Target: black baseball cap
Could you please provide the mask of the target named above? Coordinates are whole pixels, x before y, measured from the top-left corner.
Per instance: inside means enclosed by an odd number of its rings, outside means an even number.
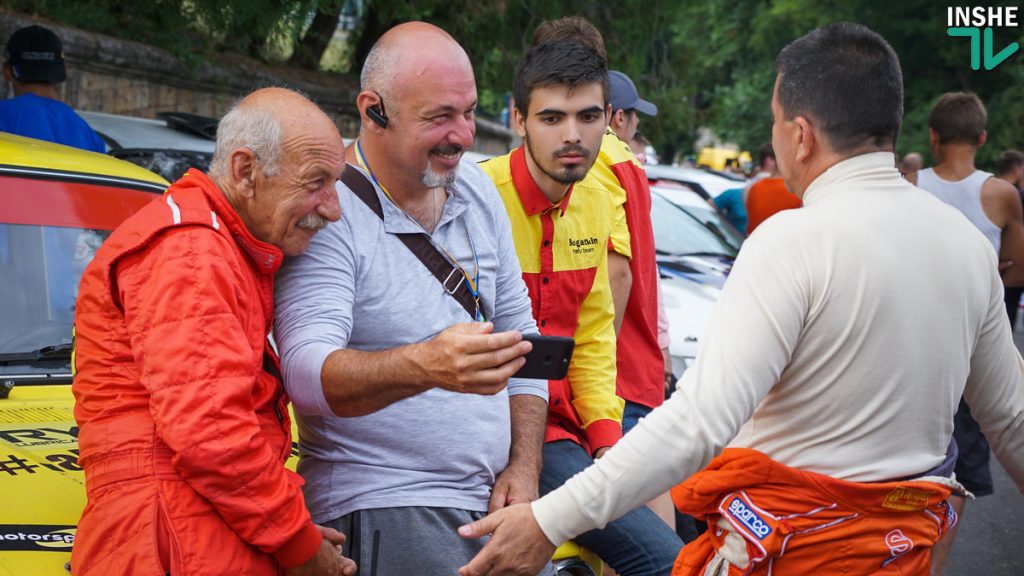
[[[20,82],[35,82],[56,83],[63,82],[66,78],[66,73],[62,43],[57,35],[49,29],[37,25],[33,25],[16,30],[11,36],[5,48],[4,59],[11,67],[13,77]]]
[[[657,106],[652,103],[640,98],[633,82],[626,74],[616,70],[611,70],[608,72],[611,92],[610,97],[613,112],[620,110],[634,110],[649,116],[656,116],[658,111]]]

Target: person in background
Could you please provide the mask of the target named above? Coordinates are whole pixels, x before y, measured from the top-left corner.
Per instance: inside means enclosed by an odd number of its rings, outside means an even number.
[[[732,188],[723,192],[716,197],[707,201],[722,213],[726,219],[740,234],[745,236],[748,223],[748,216],[743,200],[743,194],[744,188]]]
[[[758,162],[753,170],[748,181],[743,190],[742,199],[745,207],[750,189],[753,185],[761,180],[770,176],[777,171],[776,164],[776,160],[770,142],[768,142],[763,145],[758,154]]]
[[[997,158],[995,167],[996,169],[995,176],[1008,182],[1020,191],[1024,191],[1024,152],[1014,149],[1010,149],[1002,152]]]
[[[293,91],[273,87],[253,92],[230,110],[220,122],[209,177],[192,168],[161,196],[121,224],[101,246],[83,275],[75,318],[73,386],[81,465],[85,474],[88,502],[79,521],[70,564],[77,576],[121,574],[244,574],[260,576],[353,575],[357,566],[338,554],[343,535],[313,523],[304,500],[299,476],[284,467],[292,448],[288,401],[280,377],[278,357],[268,339],[273,320],[273,277],[286,255],[301,254],[317,231],[341,216],[334,184],[344,169],[343,142],[332,120],[313,103]]]
[[[922,155],[916,152],[910,152],[905,155],[899,164],[899,171],[904,177],[910,181],[915,181],[917,173],[923,168],[924,162]]]
[[[0,102],[0,131],[38,139],[101,153],[106,151],[105,143],[78,114],[60,99],[56,86],[67,78],[62,42],[54,32],[44,27],[34,25],[19,29],[12,34],[6,45],[3,61],[3,74],[5,79],[12,86],[15,97]]]
[[[1024,152],[1014,149],[1002,151],[997,158],[995,168],[995,176],[1009,183],[1018,189],[1023,202],[1024,200]],[[1006,286],[1005,291],[1005,301],[1011,325],[1011,329],[1015,328],[1022,294],[1024,294],[1024,287],[1016,287]]]
[[[776,61],[777,78],[771,104],[774,148],[789,188],[806,201],[806,208],[779,213],[748,239],[721,294],[694,366],[686,371],[675,394],[590,467],[557,490],[528,505],[511,506],[459,530],[464,537],[490,536],[482,552],[458,573],[462,576],[526,574],[547,559],[555,543],[609,522],[683,480],[672,496],[681,509],[708,516],[711,529],[683,550],[671,573],[677,576],[716,574],[926,574],[932,546],[957,519],[946,499],[963,488],[951,477],[953,417],[960,395],[965,394],[1011,479],[1024,492],[1024,365],[1005,320],[996,256],[986,239],[958,213],[900,177],[893,154],[903,115],[903,76],[895,52],[881,36],[858,24],[838,23],[817,29],[785,46]]]
[[[745,202],[748,221],[746,231],[747,236],[752,235],[758,226],[773,215],[785,210],[800,208],[802,204],[801,199],[791,192],[782,176],[777,162],[773,161],[764,165],[772,170],[768,176],[760,179],[750,187]],[[763,154],[763,158],[775,158],[773,150],[770,154]]]
[[[647,147],[651,145],[651,142],[642,134],[637,130],[628,142],[629,147],[635,156],[637,161],[641,166],[645,166],[647,163]]]
[[[975,162],[977,151],[987,140],[987,112],[983,103],[975,94],[967,92],[951,92],[943,95],[937,100],[928,117],[930,145],[936,164],[917,173],[916,184],[961,213],[983,234],[1005,268],[1002,272],[1002,286],[1024,286],[1024,226],[1021,197],[1015,186],[989,173],[976,169]],[[972,414],[976,408],[961,398],[953,434],[959,451],[956,463],[956,478],[976,497],[992,494],[994,488],[989,464],[990,448],[986,437]],[[933,557],[932,576],[942,576],[956,533],[955,527],[936,547]],[[951,498],[956,513],[962,513],[966,505],[966,498],[954,494]]]

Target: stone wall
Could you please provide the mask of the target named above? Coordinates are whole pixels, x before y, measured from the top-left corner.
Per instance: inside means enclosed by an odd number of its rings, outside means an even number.
[[[187,62],[162,49],[81,30],[7,11],[0,11],[0,41],[4,44],[12,32],[26,25],[39,24],[54,30],[62,39],[68,68],[68,80],[60,86],[62,96],[69,105],[78,109],[151,118],[159,111],[180,111],[215,117],[221,116],[236,99],[256,88],[274,85],[295,88],[307,94],[329,113],[347,139],[358,133],[359,117],[354,102],[358,89],[358,80],[347,76],[273,67],[235,54],[217,54],[214,61]],[[479,119],[474,149],[484,153],[501,154],[510,148],[514,134],[500,124]],[[0,92],[2,98],[13,96],[5,81]]]

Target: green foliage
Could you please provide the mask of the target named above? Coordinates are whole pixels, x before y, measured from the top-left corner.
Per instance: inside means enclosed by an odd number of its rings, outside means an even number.
[[[822,24],[846,20],[864,23],[886,38],[900,57],[905,79],[905,119],[898,152],[928,151],[926,117],[933,102],[942,92],[973,89],[988,104],[990,143],[979,152],[979,163],[984,166],[1006,147],[1024,147],[1024,50],[993,71],[971,72],[969,40],[946,36],[946,6],[929,0],[622,0],[613,3],[584,0],[363,0],[363,18],[344,52],[330,55],[331,68],[358,72],[372,43],[391,26],[408,20],[425,20],[446,29],[467,49],[477,74],[481,114],[496,117],[506,103],[516,62],[531,42],[533,31],[542,21],[575,14],[586,17],[603,33],[611,67],[628,73],[644,97],[660,106],[657,118],[642,118],[641,129],[663,153],[692,153],[698,127],[709,127],[718,137],[754,151],[770,138],[770,99],[774,76],[774,58],[787,43]],[[229,48],[266,59],[279,60],[304,33],[317,12],[328,12],[339,0],[0,0],[5,6],[84,28],[164,47],[184,56]],[[996,31],[996,49],[1020,38],[1020,29]]]
[[[71,2],[64,0],[5,0],[5,4],[12,9],[29,14],[42,16],[77,27],[127,39],[159,46],[180,54],[191,52],[202,45],[202,39],[191,30],[188,4],[172,0],[78,0]]]
[[[226,48],[234,49],[252,56],[263,58],[287,48],[304,30],[315,11],[329,0],[76,0],[3,0],[14,10],[40,15],[77,27],[161,47],[181,56]]]
[[[688,64],[682,51],[675,50],[677,2],[665,0],[621,0],[615,3],[601,3],[579,0],[430,0],[413,2],[401,0],[366,0],[364,21],[357,32],[352,71],[358,70],[372,42],[394,24],[413,19],[425,20],[444,28],[463,45],[472,60],[477,76],[481,113],[496,117],[505,103],[505,95],[511,92],[514,66],[531,43],[534,29],[543,21],[574,14],[584,16],[602,31],[611,67],[625,72],[633,79],[644,98],[660,105],[657,119],[642,119],[641,129],[658,147],[672,149],[689,147],[696,133],[697,122],[692,92],[687,86]]]
[[[993,71],[972,72],[969,66],[970,50],[968,41],[946,36],[946,7],[931,0],[843,0],[812,1],[808,0],[703,0],[682,7],[677,42],[695,60],[690,77],[703,123],[718,135],[753,150],[770,138],[770,98],[774,76],[773,59],[787,43],[817,27],[831,22],[848,21],[863,23],[885,37],[900,58],[904,74],[905,116],[897,152],[928,152],[927,115],[936,98],[947,91],[968,90],[976,91],[989,107],[989,144],[979,151],[979,164],[986,164],[1005,148],[1024,145],[1020,130],[1024,123],[1024,66],[1020,54]],[[1012,31],[996,30],[996,49],[1021,38]]]

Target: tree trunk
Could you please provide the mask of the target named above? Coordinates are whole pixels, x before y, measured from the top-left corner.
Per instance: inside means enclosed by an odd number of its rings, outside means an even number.
[[[330,4],[318,10],[307,32],[297,44],[292,55],[288,61],[289,65],[314,71],[318,69],[320,61],[332,38],[339,21],[344,2],[340,0],[336,0]]]
[[[364,3],[364,8],[361,25],[358,30],[357,38],[350,65],[350,72],[359,74],[366,58],[373,45],[395,22],[388,22],[384,23],[380,22],[381,15],[376,2],[370,1]]]

